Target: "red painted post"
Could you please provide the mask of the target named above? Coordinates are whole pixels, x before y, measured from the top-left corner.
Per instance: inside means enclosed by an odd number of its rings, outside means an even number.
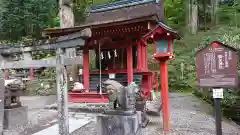
[[[160,91],[159,90],[158,77],[158,72],[156,72],[155,75],[156,87],[156,92]]]
[[[133,61],[132,50],[132,46],[131,45],[127,47],[127,71],[128,83],[129,85],[132,81],[133,83]]]
[[[156,45],[156,41],[153,42],[154,53],[156,53],[157,50]]]
[[[171,40],[168,40],[168,52],[171,52]]]
[[[145,62],[145,70],[149,71],[148,70],[148,46],[146,44],[144,47],[145,58],[144,56]]]
[[[141,58],[143,66],[142,64],[142,66],[144,70],[145,72],[147,67],[146,64],[147,66],[146,57],[147,57],[146,54],[146,49],[145,45],[142,45],[142,53]]]
[[[4,78],[5,80],[9,80],[9,74],[8,70],[4,70]]]
[[[142,58],[141,60],[142,54],[141,52],[142,48],[141,50],[141,45],[139,42],[137,45],[137,61],[138,69],[141,70],[142,68]]]
[[[144,48],[142,44],[141,45],[141,57],[140,55],[141,59],[142,67],[143,71],[145,68],[145,62],[143,58],[144,58]]]
[[[33,81],[34,79],[34,72],[33,68],[31,68],[29,69],[30,75],[30,80]]]
[[[87,89],[89,88],[89,51],[88,47],[85,46],[83,52],[83,74],[84,84],[84,88]]]
[[[163,119],[163,125],[164,131],[165,133],[169,133],[170,131],[170,114],[169,107],[168,90],[168,69],[167,60],[163,60],[161,61],[160,62],[160,70],[161,74],[160,72],[161,78],[161,89],[162,103]]]

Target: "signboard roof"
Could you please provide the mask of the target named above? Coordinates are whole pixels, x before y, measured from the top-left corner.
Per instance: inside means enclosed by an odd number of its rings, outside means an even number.
[[[233,48],[216,41],[214,41],[208,46],[202,49],[197,52],[196,61],[197,81],[198,85],[201,87],[221,88],[226,87],[237,87],[238,85],[238,77],[237,62],[238,58],[237,54],[237,50]]]

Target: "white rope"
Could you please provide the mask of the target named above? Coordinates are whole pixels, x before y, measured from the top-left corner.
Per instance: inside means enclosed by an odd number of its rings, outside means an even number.
[[[111,55],[109,50],[108,53],[108,58],[111,59]]]
[[[100,43],[99,45],[99,69],[100,73],[99,71],[100,75],[99,73],[100,77],[100,79],[99,83],[100,81],[99,86],[100,90],[100,94],[102,94],[102,89],[101,85],[102,87],[101,82],[101,57],[100,56],[101,52]]]

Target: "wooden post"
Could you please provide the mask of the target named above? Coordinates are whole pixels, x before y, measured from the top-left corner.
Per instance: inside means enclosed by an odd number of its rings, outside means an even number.
[[[155,82],[156,86],[156,92],[159,92],[159,88],[158,79],[158,72],[155,72],[155,78],[156,84]]]
[[[148,70],[148,55],[147,50],[148,52],[148,46],[146,45],[144,45],[144,50],[145,58],[144,56],[145,64],[145,69],[144,67],[145,71]]]
[[[142,70],[142,58],[141,60],[142,54],[141,52],[142,48],[141,50],[141,45],[139,42],[137,45],[137,60],[138,70]]]
[[[60,24],[61,28],[65,28],[74,27],[74,21],[75,23],[74,14],[73,12],[72,9],[73,4],[72,1],[68,0],[59,0],[60,12],[59,11],[60,15]],[[67,70],[69,77],[72,77],[74,83],[75,82],[77,81],[77,74],[78,70],[76,65],[70,65],[72,66],[68,66]],[[76,55],[76,48],[67,48],[65,49],[66,53],[65,55],[67,55],[69,57],[75,57]],[[68,79],[69,81],[69,78]]]
[[[56,80],[57,86],[57,90],[58,106],[58,110],[59,128],[59,135],[68,135],[69,133],[69,128],[68,111],[68,97],[67,80],[67,72],[65,67],[63,64],[63,59],[62,57],[63,53],[62,49],[58,48],[57,50],[56,59],[56,70],[57,76]]]
[[[129,84],[133,82],[133,62],[132,49],[132,45],[129,45],[127,48],[127,70],[128,84]]]
[[[83,54],[83,69],[84,75],[83,73],[84,83],[84,88],[87,89],[89,88],[89,69],[90,65],[88,64],[90,64],[89,59],[89,50],[87,46],[87,43],[84,47]],[[99,69],[101,69],[100,67]],[[99,56],[100,58],[100,55]]]
[[[168,91],[169,93],[168,88],[168,69],[167,60],[164,60],[160,61],[160,68],[161,84],[161,88],[162,104],[163,120],[163,129],[165,133],[169,133],[170,131],[170,115],[169,106]]]
[[[66,70],[61,64],[61,57],[62,49],[59,48],[57,51],[57,58],[56,62],[57,66],[56,67],[57,75],[58,101],[58,106],[59,126],[59,135],[67,135],[69,134],[69,130],[68,111],[68,88],[67,83],[69,79],[68,80]],[[73,4],[72,1],[68,0],[59,0],[59,4],[60,10],[59,14],[60,16],[60,24],[61,28],[73,27],[74,25],[74,15],[72,9]],[[70,53],[76,51],[75,49],[69,48],[70,49],[65,49]],[[74,71],[73,69],[72,72],[72,77],[77,75]]]
[[[27,61],[28,60],[32,60],[31,54],[29,53],[23,53],[23,59]],[[34,78],[34,73],[33,68],[29,67],[30,68],[29,71],[29,77],[32,82]]]
[[[142,48],[142,53],[141,58],[142,62],[142,66],[145,72],[148,68],[148,64],[147,57],[147,46],[143,44],[141,48]]]

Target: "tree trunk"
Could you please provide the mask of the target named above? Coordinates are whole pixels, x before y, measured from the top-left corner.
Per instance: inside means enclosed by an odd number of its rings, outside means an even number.
[[[192,7],[192,15],[191,20],[192,18],[191,23],[191,32],[192,34],[196,34],[198,29],[198,6],[195,4],[193,4]]]
[[[188,11],[188,21],[187,19],[188,23],[187,23],[188,25],[188,29],[191,34],[196,34],[198,29],[198,7],[195,0],[188,0],[188,2],[186,4],[188,8],[187,7]]]
[[[213,26],[216,26],[218,22],[218,20],[217,13],[219,0],[211,0],[211,8],[212,6],[211,13],[211,21]]]
[[[203,0],[202,7],[203,5],[204,15],[204,24],[205,32],[207,29],[207,9],[206,11],[207,7],[207,3],[206,0]]]
[[[188,14],[186,15],[189,15],[185,18],[188,18],[186,20],[187,24],[186,22],[189,32],[191,33],[191,23],[192,9],[192,0],[188,0],[186,4],[187,8],[187,12]]]

